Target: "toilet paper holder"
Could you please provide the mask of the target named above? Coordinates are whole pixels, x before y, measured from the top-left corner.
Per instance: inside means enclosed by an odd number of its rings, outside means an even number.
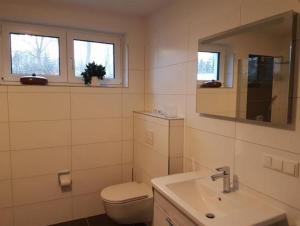
[[[68,192],[72,190],[72,183],[71,174],[69,170],[66,170],[58,172],[58,181],[59,185],[61,188],[62,192]]]

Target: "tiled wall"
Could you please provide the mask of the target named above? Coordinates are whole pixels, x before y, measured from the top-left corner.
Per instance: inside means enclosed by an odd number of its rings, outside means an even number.
[[[131,180],[133,141],[133,110],[144,110],[144,63],[143,32],[141,18],[104,16],[90,10],[85,12],[80,9],[74,9],[36,5],[32,6],[9,4],[4,6],[0,5],[0,19],[9,19],[21,21],[35,21],[57,25],[87,28],[91,29],[104,30],[111,24],[110,29],[115,32],[126,33],[130,51],[129,80],[129,88],[92,88],[58,87],[0,86],[0,226],[42,226],[103,213],[103,208],[99,193],[102,188],[109,185]],[[73,188],[71,192],[62,193],[58,185],[57,172],[65,169],[71,170],[73,183]],[[82,20],[78,20],[78,15],[82,16]]]
[[[262,167],[262,153],[272,154],[287,159],[300,160],[300,141],[299,136],[300,124],[300,116],[297,117],[297,125],[294,131],[284,130],[204,117],[196,113],[196,63],[198,39],[253,21],[292,9],[300,11],[300,3],[296,0],[229,0],[225,1],[215,0],[192,0],[184,1],[176,0],[170,6],[157,12],[148,19],[146,42],[146,109],[162,108],[172,105],[176,107],[179,115],[185,117],[185,170],[190,170],[194,167],[203,167],[211,169],[224,165],[229,165],[239,177],[241,183],[267,196],[272,198],[274,205],[278,205],[287,210],[291,226],[296,222],[300,223],[300,179],[269,170]]]

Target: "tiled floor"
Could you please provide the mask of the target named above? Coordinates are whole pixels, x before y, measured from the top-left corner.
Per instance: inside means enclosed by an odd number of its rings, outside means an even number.
[[[89,218],[72,221],[58,224],[52,225],[50,226],[119,226],[121,225],[114,222],[105,215],[99,215],[97,216],[91,217]],[[125,225],[128,226],[147,226],[143,224],[136,224],[134,225]]]

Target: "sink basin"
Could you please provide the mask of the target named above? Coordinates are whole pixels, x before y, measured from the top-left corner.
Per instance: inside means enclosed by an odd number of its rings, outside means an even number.
[[[237,191],[229,193],[222,193],[223,184],[221,180],[213,182],[207,174],[193,172],[191,173],[181,174],[158,178],[152,180],[153,187],[192,220],[198,225],[215,226],[266,226],[284,220],[286,216],[284,211],[276,208],[263,201],[259,198],[247,190],[242,188]]]
[[[180,199],[185,202],[204,216],[209,215],[211,219],[214,218],[224,216],[239,210],[242,207],[239,204],[227,198],[223,195],[208,187],[204,182],[208,182],[204,180],[195,179],[197,180],[192,180],[180,182],[169,184],[166,187]]]

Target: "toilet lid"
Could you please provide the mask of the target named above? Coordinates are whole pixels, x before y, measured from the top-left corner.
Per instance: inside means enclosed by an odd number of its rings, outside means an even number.
[[[101,195],[102,199],[107,202],[112,203],[123,203],[144,199],[153,196],[151,187],[146,185],[147,184],[132,182],[128,182],[130,183],[126,183],[110,186],[102,190]]]

